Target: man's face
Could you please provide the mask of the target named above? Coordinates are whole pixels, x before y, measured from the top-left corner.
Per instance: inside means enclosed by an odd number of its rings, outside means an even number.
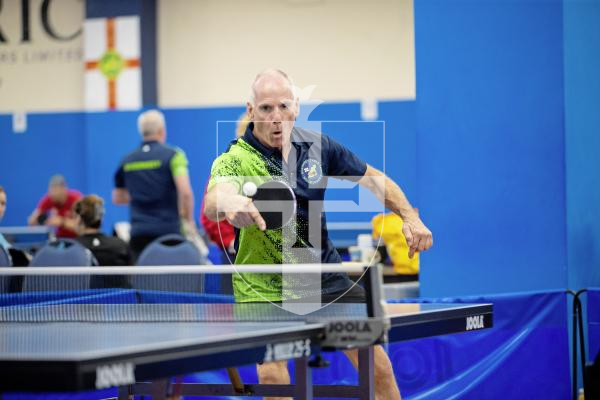
[[[5,192],[0,192],[0,220],[2,219],[5,213],[6,209],[7,201],[7,197]]]
[[[298,113],[298,106],[288,82],[284,78],[272,77],[264,77],[255,86],[255,95],[254,104],[248,102],[248,112],[254,124],[254,134],[260,142],[268,147],[282,149],[283,144],[289,141],[290,134],[294,125],[294,121]]]
[[[67,189],[65,186],[61,185],[50,185],[49,187],[48,194],[50,198],[54,203],[58,204],[62,204],[66,201],[67,197]]]

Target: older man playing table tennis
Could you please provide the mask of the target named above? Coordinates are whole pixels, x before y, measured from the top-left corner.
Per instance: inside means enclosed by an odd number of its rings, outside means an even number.
[[[252,85],[252,97],[246,106],[251,122],[243,136],[231,144],[227,151],[218,157],[213,163],[204,212],[210,220],[226,220],[236,227],[236,264],[277,264],[293,262],[306,263],[341,263],[341,258],[328,238],[324,213],[319,209],[320,243],[315,244],[313,238],[314,229],[309,229],[309,221],[314,224],[314,216],[310,219],[309,204],[323,204],[326,176],[346,177],[369,189],[393,212],[401,216],[404,221],[403,232],[406,236],[410,255],[432,247],[432,234],[416,214],[400,188],[380,171],[365,163],[347,148],[327,136],[294,126],[295,120],[299,113],[299,100],[296,96],[292,80],[284,71],[269,69],[258,74]],[[294,243],[286,243],[285,229],[269,230],[255,205],[244,194],[242,189],[247,181],[256,181],[256,176],[263,180],[283,179],[293,188],[298,208],[294,226]],[[281,274],[243,274],[243,276],[234,275],[234,294],[238,302],[285,301]],[[363,300],[363,289],[354,284],[345,273],[328,273],[322,275],[321,289],[322,302],[340,301],[355,302]],[[375,390],[377,399],[399,399],[400,395],[389,358],[381,347],[377,346],[375,353]],[[273,384],[287,384],[290,380],[286,361],[258,365],[260,383]],[[358,362],[356,350],[344,352],[356,367]],[[308,256],[297,256],[297,247],[306,248]]]

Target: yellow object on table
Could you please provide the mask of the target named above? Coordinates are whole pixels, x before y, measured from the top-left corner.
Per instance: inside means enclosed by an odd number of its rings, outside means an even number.
[[[408,256],[408,247],[405,236],[402,231],[403,222],[400,216],[393,214],[378,214],[372,220],[373,233],[372,234],[374,239],[377,240],[381,237],[386,247],[391,260],[393,264],[394,271],[399,274],[410,275],[419,274],[419,252],[416,253],[411,260]]]

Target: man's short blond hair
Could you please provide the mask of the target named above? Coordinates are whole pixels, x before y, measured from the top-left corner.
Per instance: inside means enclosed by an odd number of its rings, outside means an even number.
[[[295,99],[297,97],[295,87],[293,80],[287,73],[280,69],[274,68],[267,68],[256,75],[256,76],[251,86],[250,99],[250,103],[254,104],[256,96],[256,85],[259,80],[264,77],[269,76],[276,76],[283,77],[288,83],[290,89]]]
[[[137,121],[138,125],[138,130],[142,137],[146,137],[153,136],[159,133],[161,129],[165,129],[165,119],[163,113],[157,110],[150,110],[144,112],[140,114]]]

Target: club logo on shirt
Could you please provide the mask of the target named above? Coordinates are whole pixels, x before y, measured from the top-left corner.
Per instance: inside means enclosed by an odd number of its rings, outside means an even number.
[[[323,173],[322,168],[320,162],[314,159],[308,158],[303,163],[301,169],[301,174],[303,179],[310,184],[315,184],[319,182],[323,177]]]

